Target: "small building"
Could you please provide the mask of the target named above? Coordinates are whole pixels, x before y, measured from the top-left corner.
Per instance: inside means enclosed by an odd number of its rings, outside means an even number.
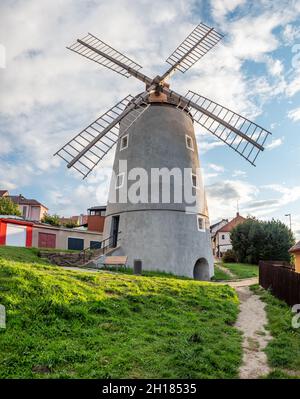
[[[106,212],[106,206],[95,206],[88,209],[87,226],[88,231],[97,231],[102,233],[104,228],[104,224]]]
[[[32,247],[32,237],[33,223],[31,222],[25,221],[21,218],[16,216],[9,216],[3,215],[5,216],[0,216],[0,245],[14,246],[25,247]]]
[[[300,241],[294,245],[289,251],[291,253],[295,256],[295,271],[298,273],[300,273]]]
[[[89,248],[93,248],[93,249],[101,247],[101,242],[103,239],[102,233],[97,232],[93,231],[87,231],[87,229],[58,227],[42,223],[34,224],[33,228],[32,243],[32,247],[45,248],[62,249],[77,250],[81,250]]]
[[[0,245],[27,247],[47,248],[68,250],[82,250],[88,248],[100,248],[103,238],[102,233],[94,231],[88,231],[85,229],[73,229],[61,227],[58,227],[43,223],[33,222],[26,221],[19,217],[13,216],[0,216]]]
[[[222,227],[226,225],[228,223],[228,219],[222,219],[222,220],[218,222],[211,225],[210,228],[210,232],[212,237],[215,236],[216,232]]]
[[[221,258],[226,251],[232,248],[231,240],[230,238],[230,234],[234,227],[244,222],[247,219],[243,217],[238,213],[237,213],[235,218],[234,218],[229,222],[224,219],[220,222],[216,229],[214,227],[218,224],[211,226],[211,234],[213,253],[214,256]]]

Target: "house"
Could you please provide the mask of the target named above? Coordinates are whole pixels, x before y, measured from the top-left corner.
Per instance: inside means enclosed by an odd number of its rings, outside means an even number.
[[[230,234],[233,228],[242,223],[247,219],[243,217],[237,212],[235,219],[234,217],[229,223],[228,221],[225,223],[226,220],[224,219],[220,222],[218,227],[217,224],[211,226],[211,237],[212,241],[213,255],[217,257],[222,257],[227,250],[232,249]]]
[[[10,193],[6,190],[0,190],[0,198],[3,197],[10,195],[8,194]]]
[[[6,190],[0,190],[0,197],[8,198],[17,205],[22,215],[25,220],[36,221],[41,221],[44,215],[48,210],[48,208],[35,199],[29,199],[25,198],[22,194],[16,195],[9,195],[9,192]]]
[[[210,230],[211,236],[214,236],[217,231],[222,227],[226,225],[228,223],[228,219],[222,219],[222,220],[214,224],[213,223],[210,227]]]
[[[78,250],[82,250],[88,248],[100,248],[103,238],[101,233],[77,229],[71,229],[63,227],[58,227],[38,222],[26,221],[20,217],[14,216],[4,216],[0,218],[0,245],[4,245],[26,247],[30,247]]]
[[[295,271],[298,273],[300,273],[300,241],[294,245],[289,251],[291,253],[295,256]]]

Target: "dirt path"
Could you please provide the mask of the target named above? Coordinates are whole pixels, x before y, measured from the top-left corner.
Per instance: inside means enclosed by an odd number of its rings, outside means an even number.
[[[254,277],[250,278],[244,279],[232,281],[227,281],[223,282],[223,284],[227,284],[233,288],[246,287],[256,284],[258,284],[258,277]]]
[[[265,305],[257,295],[253,294],[247,286],[240,286],[235,287],[240,300],[240,312],[235,326],[243,333],[243,362],[239,370],[240,378],[245,379],[253,379],[258,378],[269,373],[270,369],[267,361],[267,357],[264,350],[268,343],[272,338],[268,331],[263,327],[268,324],[265,309]]]

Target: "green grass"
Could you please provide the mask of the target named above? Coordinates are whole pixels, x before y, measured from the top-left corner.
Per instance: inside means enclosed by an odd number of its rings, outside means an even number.
[[[215,264],[214,267],[214,276],[212,278],[213,281],[225,281],[232,280],[231,276],[229,275],[225,272],[219,268],[217,264]]]
[[[257,265],[248,264],[236,263],[223,263],[222,266],[226,268],[234,274],[235,278],[241,279],[246,278],[257,277],[259,273],[259,269]]]
[[[295,315],[286,303],[277,299],[269,292],[256,285],[251,287],[254,292],[257,293],[266,304],[266,309],[268,320],[268,328],[273,338],[267,346],[266,351],[269,364],[274,370],[270,373],[269,378],[300,378],[300,328],[296,329],[292,327],[292,319]]]
[[[0,378],[231,378],[236,377],[241,359],[241,335],[233,326],[238,313],[238,300],[234,290],[228,286],[162,277],[141,277],[117,273],[99,272],[93,273],[74,271],[52,266],[38,257],[35,250],[14,248],[0,248],[0,303],[6,305],[7,317],[7,328],[0,331]]]
[[[185,280],[192,280],[191,278],[184,276],[178,276],[171,273],[164,272],[160,271],[149,271],[143,270],[141,276],[152,277],[160,277]],[[131,275],[133,275],[133,269],[128,267],[120,266],[109,266],[109,265],[101,268],[100,270],[105,271],[110,271],[116,273],[121,273]]]

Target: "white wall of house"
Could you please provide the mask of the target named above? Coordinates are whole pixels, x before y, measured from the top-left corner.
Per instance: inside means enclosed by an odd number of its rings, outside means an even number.
[[[37,221],[41,221],[41,220],[46,212],[47,212],[47,209],[42,206],[34,205],[26,205],[20,204],[22,205],[18,205],[20,211],[22,216],[26,219],[29,220]]]
[[[232,249],[232,246],[230,236],[230,232],[219,232],[217,233],[216,242],[216,248],[217,252],[224,254],[227,250]]]

